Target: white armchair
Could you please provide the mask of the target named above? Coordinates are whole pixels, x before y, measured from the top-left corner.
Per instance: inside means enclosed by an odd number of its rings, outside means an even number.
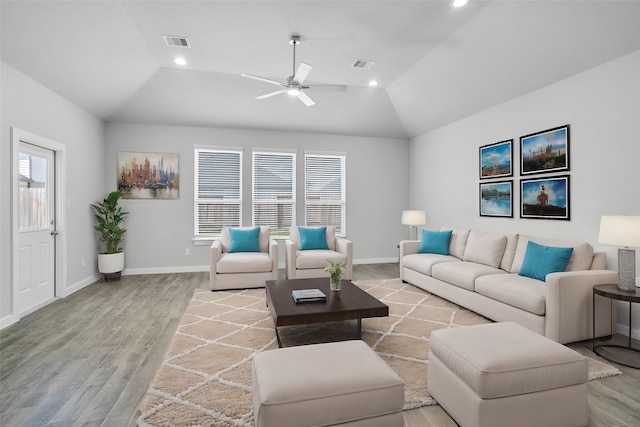
[[[342,278],[348,280],[352,280],[352,271],[353,245],[352,241],[335,236],[335,227],[331,226],[326,226],[326,241],[328,249],[318,249],[300,250],[300,235],[297,227],[291,227],[290,237],[285,243],[285,254],[286,274],[288,279],[302,278],[329,277],[329,274],[324,271],[328,260],[341,263],[345,265],[344,272]]]
[[[259,246],[260,252],[229,252],[231,241],[228,227],[224,227],[221,233],[221,239],[213,242],[210,248],[210,290],[256,288],[265,286],[265,280],[278,280],[278,243],[270,237],[270,227],[262,226],[259,233]],[[243,231],[254,227],[239,228]]]

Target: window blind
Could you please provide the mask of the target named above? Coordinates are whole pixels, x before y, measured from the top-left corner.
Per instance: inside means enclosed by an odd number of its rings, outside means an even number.
[[[288,235],[290,227],[294,224],[295,206],[295,153],[253,151],[253,226],[270,226],[273,234]]]
[[[195,152],[194,215],[194,235],[220,235],[223,226],[237,227],[241,225],[242,187],[242,151],[196,148]]]
[[[345,225],[346,214],[345,209],[345,155],[305,154],[305,222],[307,226],[313,226],[332,225],[336,227],[336,233],[342,235],[346,234]]]

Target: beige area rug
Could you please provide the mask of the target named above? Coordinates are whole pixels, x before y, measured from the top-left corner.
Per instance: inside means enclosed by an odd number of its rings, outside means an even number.
[[[140,406],[139,426],[253,426],[251,387],[251,367],[253,356],[259,352],[278,348],[273,323],[265,303],[265,289],[252,289],[235,291],[219,291],[197,290],[178,327],[172,343],[164,360]],[[405,410],[437,403],[427,393],[427,362],[430,332],[439,329],[488,323],[492,321],[397,279],[354,282],[359,286],[389,306],[390,317],[362,319],[362,338],[395,370],[405,383]],[[356,338],[356,321],[287,327],[279,329],[284,346],[308,344]],[[622,373],[617,368],[589,358],[589,380]]]

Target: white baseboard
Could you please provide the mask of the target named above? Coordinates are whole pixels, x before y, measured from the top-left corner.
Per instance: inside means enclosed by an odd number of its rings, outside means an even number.
[[[130,268],[132,269],[125,268],[121,275],[132,275],[155,274],[165,274],[178,273],[201,272],[208,272],[210,269],[209,264],[204,266],[187,266],[179,267],[181,266],[171,267],[145,268]]]
[[[11,314],[0,319],[0,330],[12,325],[15,323],[19,321],[19,316],[15,315],[16,314]]]
[[[628,337],[629,333],[629,326],[624,324],[617,323],[615,328],[615,332]],[[633,339],[640,340],[640,329],[632,327],[631,331],[631,335]]]
[[[63,297],[68,296],[102,279],[99,273],[95,273],[95,274],[65,288]]]
[[[368,264],[389,263],[395,263],[399,262],[398,258],[396,257],[391,257],[389,258],[385,258],[365,259],[361,259],[355,260],[354,259],[353,264]]]

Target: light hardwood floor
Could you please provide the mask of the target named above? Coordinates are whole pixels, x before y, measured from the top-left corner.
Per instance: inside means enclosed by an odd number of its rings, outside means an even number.
[[[15,325],[0,331],[0,426],[133,426],[137,417],[136,409],[163,358],[194,289],[208,287],[208,272],[174,274],[126,276],[119,282],[95,283],[24,318]],[[640,370],[620,367],[624,375],[588,382],[590,427],[640,426]],[[455,422],[437,405],[404,412],[405,427],[456,426]],[[354,280],[361,280],[398,277],[398,264],[354,265]],[[570,346],[583,354],[593,356],[588,343],[577,343]]]

